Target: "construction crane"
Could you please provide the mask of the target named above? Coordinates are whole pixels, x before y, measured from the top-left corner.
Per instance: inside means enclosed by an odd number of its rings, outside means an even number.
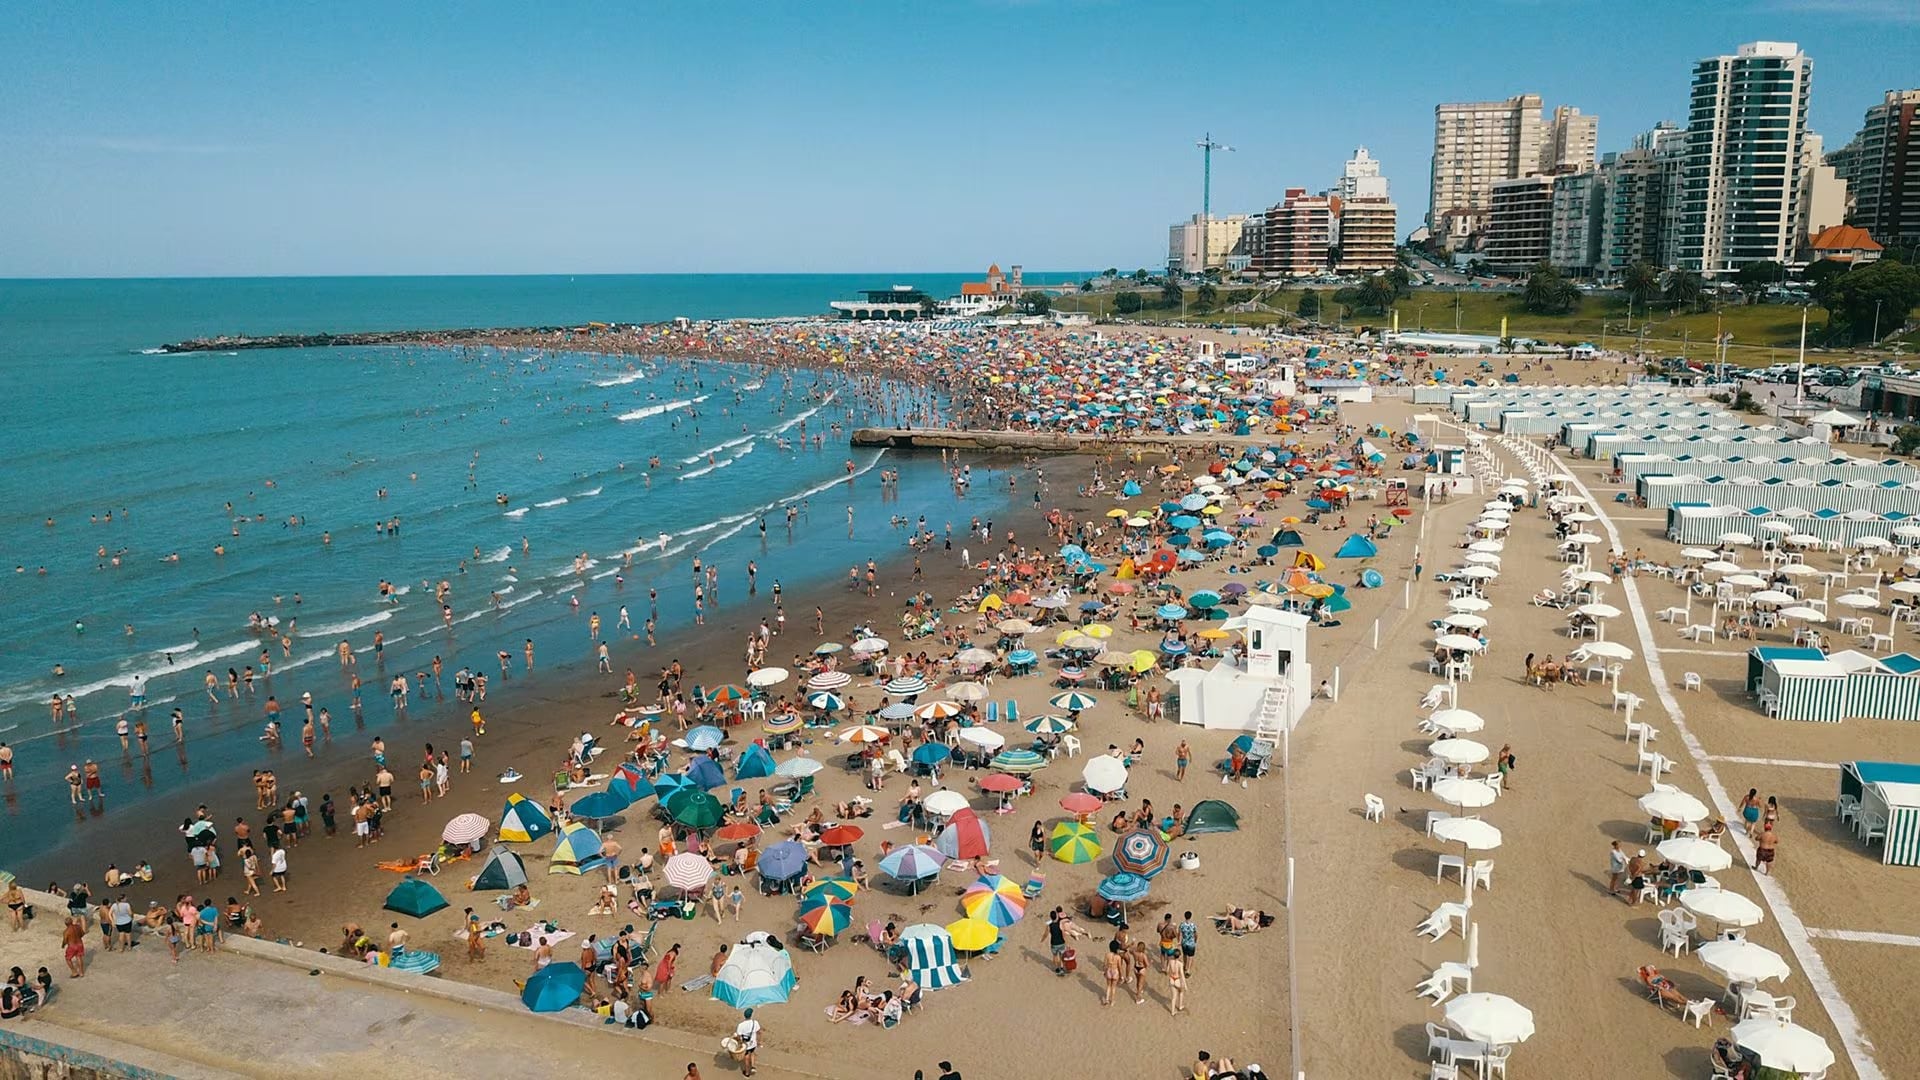
[[[1204,274],[1208,265],[1208,245],[1210,226],[1211,154],[1216,151],[1233,152],[1235,148],[1216,141],[1207,133],[1195,145],[1203,151],[1203,211],[1201,222],[1199,261],[1200,272]]]

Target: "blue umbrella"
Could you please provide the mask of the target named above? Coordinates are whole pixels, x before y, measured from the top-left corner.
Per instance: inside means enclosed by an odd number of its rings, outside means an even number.
[[[1149,894],[1150,882],[1146,877],[1130,872],[1120,872],[1103,879],[1096,890],[1101,897],[1110,901],[1124,904],[1141,900]]]
[[[1191,529],[1201,524],[1200,520],[1190,515],[1182,514],[1171,518],[1168,523],[1172,528],[1183,530]]]
[[[690,790],[694,788],[692,781],[683,774],[675,773],[662,773],[652,781],[660,805],[664,806],[674,794],[682,790]]]
[[[940,874],[946,858],[936,849],[922,845],[907,845],[895,849],[882,858],[879,864],[881,871],[898,880],[915,881]]]
[[[1080,605],[1080,611],[1089,613],[1101,611],[1103,606],[1099,601],[1087,601]]]
[[[1178,502],[1162,502],[1159,507],[1162,512],[1169,513],[1175,513],[1181,510],[1181,506]]]
[[[1182,605],[1169,603],[1161,606],[1155,610],[1156,616],[1163,619],[1178,619],[1185,618],[1188,613],[1186,608]]]
[[[1222,534],[1208,534],[1204,539],[1204,545],[1210,549],[1217,549],[1227,547],[1233,540],[1230,536]]]
[[[570,812],[576,817],[593,820],[609,818],[624,811],[631,803],[612,791],[608,790],[589,794],[575,801],[570,808]]]
[[[931,766],[937,766],[948,760],[951,755],[951,749],[943,743],[922,743],[912,751],[912,760],[916,763]]]
[[[719,728],[708,725],[702,725],[689,730],[684,738],[688,748],[696,752],[718,747],[725,740],[725,735]]]
[[[789,840],[771,845],[763,851],[757,864],[762,878],[773,881],[783,881],[803,873],[807,864],[808,851],[799,841]]]
[[[569,1008],[578,1002],[586,984],[586,974],[576,963],[569,961],[555,961],[538,970],[528,978],[522,989],[521,999],[532,1012],[557,1012]]]
[[[1203,496],[1196,494],[1192,494],[1182,498],[1179,503],[1181,510],[1196,511],[1203,509],[1207,504],[1207,499]]]
[[[1184,547],[1191,543],[1191,538],[1185,534],[1180,533],[1176,533],[1168,536],[1165,541],[1170,546],[1177,548]]]
[[[1218,606],[1222,599],[1220,594],[1210,590],[1198,590],[1187,598],[1190,605],[1195,608],[1208,609]]]
[[[1036,663],[1038,658],[1036,653],[1030,649],[1017,649],[1007,655],[1008,662],[1017,665],[1023,665]]]
[[[623,773],[615,776],[609,785],[607,791],[623,798],[630,804],[648,796],[656,793],[656,786],[637,772]]]
[[[902,702],[896,702],[883,707],[877,715],[882,719],[898,721],[912,718],[915,710],[915,706]]]
[[[1062,546],[1059,550],[1059,555],[1064,558],[1071,560],[1077,558],[1085,558],[1087,554],[1084,548],[1076,544],[1069,544]]]
[[[1185,562],[1199,562],[1204,561],[1205,556],[1200,552],[1189,549],[1178,552],[1178,561]]]
[[[1123,496],[1131,498],[1140,495],[1142,489],[1137,481],[1129,480],[1124,483],[1121,490]]]
[[[690,782],[699,789],[708,790],[725,785],[727,780],[723,771],[711,758],[701,757],[693,760],[686,774]]]
[[[1167,655],[1183,655],[1189,650],[1184,642],[1176,640],[1163,642],[1161,645],[1161,651]]]
[[[1257,550],[1257,554],[1261,557],[1270,559],[1278,556],[1279,552],[1279,547],[1270,544],[1260,546]]]

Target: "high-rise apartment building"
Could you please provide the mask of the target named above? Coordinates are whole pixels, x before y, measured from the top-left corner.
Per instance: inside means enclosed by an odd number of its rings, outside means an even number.
[[[1372,273],[1392,268],[1397,262],[1397,206],[1385,197],[1359,197],[1351,199],[1336,198],[1339,257],[1336,268],[1343,273]]]
[[[1536,94],[1520,94],[1502,101],[1440,104],[1435,109],[1434,147],[1430,177],[1431,202],[1427,222],[1431,235],[1449,249],[1462,248],[1487,226],[1493,185],[1499,181],[1527,176],[1538,171],[1542,133],[1541,98]]]
[[[1590,277],[1597,274],[1600,262],[1606,194],[1604,174],[1596,170],[1577,173],[1563,173],[1552,178],[1549,247],[1547,261],[1569,276]]]
[[[1498,181],[1492,185],[1484,250],[1487,262],[1495,272],[1521,273],[1550,258],[1555,178],[1538,175]]]
[[[1861,131],[1849,147],[1828,157],[1843,179],[1849,180],[1852,208],[1848,223],[1866,230],[1877,241],[1883,244],[1920,245],[1920,89],[1887,92],[1883,101],[1867,110]],[[1851,157],[1843,161],[1834,160],[1850,149]]]
[[[1304,188],[1291,188],[1286,190],[1283,202],[1270,208],[1266,213],[1263,259],[1254,268],[1264,274],[1291,276],[1308,274],[1326,269],[1336,216],[1341,203],[1337,196],[1308,194]]]
[[[1794,258],[1802,242],[1804,184],[1801,178],[1812,62],[1794,43],[1757,42],[1741,45],[1735,54],[1706,58],[1694,64],[1678,218],[1674,226],[1677,265],[1711,276],[1729,273],[1751,262],[1769,260],[1784,263]]]
[[[1246,268],[1258,245],[1250,247],[1246,234],[1250,224],[1260,219],[1242,214],[1210,217],[1203,227],[1201,214],[1194,214],[1190,220],[1170,226],[1167,267],[1170,271],[1185,274],[1200,274],[1210,269],[1231,271]],[[1205,256],[1203,265],[1203,234]]]
[[[1346,162],[1341,176],[1334,191],[1342,200],[1363,199],[1389,199],[1389,181],[1382,175],[1379,161],[1371,157],[1366,146],[1357,147],[1354,157]]]
[[[1540,145],[1538,172],[1546,174],[1590,172],[1595,168],[1597,148],[1597,117],[1582,115],[1579,109],[1566,105],[1556,107],[1544,125]]]

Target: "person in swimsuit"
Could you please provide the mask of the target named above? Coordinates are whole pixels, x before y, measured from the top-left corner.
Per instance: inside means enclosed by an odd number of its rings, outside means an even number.
[[[1761,813],[1757,789],[1750,788],[1748,792],[1739,805],[1739,812],[1746,825],[1746,831],[1751,839],[1755,836]]]

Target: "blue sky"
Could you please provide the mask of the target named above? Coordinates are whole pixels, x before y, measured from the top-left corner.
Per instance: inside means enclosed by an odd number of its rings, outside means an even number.
[[[1603,152],[1663,118],[1683,119],[1689,63],[1753,39],[1796,40],[1814,59],[1813,124],[1835,148],[1883,90],[1920,84],[1920,4],[1912,0],[1763,0],[1757,4],[1521,2],[1324,5],[1006,0],[976,3],[344,4],[301,6],[71,3],[14,6],[0,53],[0,276],[961,270],[996,261],[1046,269],[1154,265],[1164,260],[1166,225],[1200,208],[1199,134],[1208,130],[1238,149],[1215,159],[1215,212],[1266,206],[1287,186],[1326,187],[1361,142],[1385,163],[1406,231],[1425,210],[1433,104],[1534,92],[1599,116]]]

